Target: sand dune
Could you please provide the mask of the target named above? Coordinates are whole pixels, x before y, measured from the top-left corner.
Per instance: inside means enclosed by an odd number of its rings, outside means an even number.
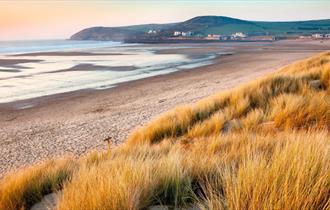
[[[217,58],[214,64],[208,66],[140,80],[122,84],[115,88],[97,91],[81,91],[39,98],[35,99],[0,105],[0,151],[1,155],[0,162],[0,175],[9,170],[17,168],[59,155],[71,153],[78,155],[94,149],[105,149],[107,146],[103,140],[108,137],[112,137],[114,144],[120,144],[127,135],[134,127],[144,124],[153,117],[179,104],[195,102],[199,99],[215,92],[227,89],[273,71],[284,65],[320,52],[329,49],[330,43],[287,41],[283,42],[274,42],[266,47],[255,43],[227,46],[220,44],[195,45],[191,48],[179,49],[178,53],[190,53],[195,52],[204,53],[220,51],[225,46],[236,54]]]

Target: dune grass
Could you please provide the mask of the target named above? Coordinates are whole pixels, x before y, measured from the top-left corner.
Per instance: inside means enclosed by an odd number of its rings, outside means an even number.
[[[182,106],[160,116],[141,128],[137,128],[128,138],[125,144],[107,151],[89,154],[77,160],[67,159],[30,167],[20,172],[7,175],[0,183],[0,209],[27,209],[44,194],[61,189],[57,210],[76,210],[80,209],[93,210],[109,209],[128,210],[147,209],[151,206],[158,205],[188,209],[193,207],[199,209],[231,209],[235,210],[246,209],[330,209],[330,51],[308,59],[291,64],[268,76],[228,91],[213,95],[191,105]]]
[[[52,160],[33,166],[27,168],[17,172],[12,172],[2,179],[0,183],[0,210],[6,210],[29,209],[32,205],[41,200],[44,195],[48,194],[57,190],[61,189],[64,182],[68,180],[77,166],[76,162],[71,158],[71,157],[59,158],[61,159]]]
[[[205,209],[316,209],[329,208],[330,184],[330,156],[329,133],[325,131],[314,133],[301,132],[282,132],[276,135],[262,135],[230,134],[222,136],[196,140],[187,144],[186,142],[174,143],[169,141],[165,144],[150,147],[143,145],[137,146],[132,154],[119,149],[115,151],[99,164],[81,168],[71,182],[65,185],[59,204],[59,209],[63,210],[76,209],[144,209],[153,205],[164,205],[176,207],[188,208],[193,205]]]
[[[252,118],[253,113],[262,113],[257,120],[259,125],[260,123],[273,121],[278,129],[298,129],[305,126],[308,127],[329,128],[330,116],[330,99],[329,95],[330,63],[330,53],[324,53],[324,54],[290,65],[282,69],[278,72],[267,77],[239,87],[231,91],[218,94],[204,99],[193,105],[183,107],[164,114],[144,127],[137,130],[130,135],[128,142],[133,144],[144,143],[153,143],[161,141],[164,138],[174,138],[183,136],[196,137],[200,135],[210,135],[219,134],[225,126],[239,130],[244,130],[247,128],[259,128],[254,124],[252,127],[253,122],[247,123],[246,117]],[[314,82],[319,83],[319,87],[313,87]],[[241,123],[245,120],[245,124]]]

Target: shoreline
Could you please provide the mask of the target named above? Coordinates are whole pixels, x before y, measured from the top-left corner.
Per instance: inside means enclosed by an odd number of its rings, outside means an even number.
[[[24,109],[23,106],[29,106],[28,108],[36,107],[42,105],[59,100],[66,100],[77,97],[84,96],[90,94],[95,94],[103,92],[114,91],[137,84],[148,82],[150,80],[157,80],[170,75],[175,76],[176,73],[188,71],[195,71],[199,69],[207,66],[214,65],[213,63],[197,67],[178,70],[173,72],[166,73],[134,80],[116,83],[105,88],[100,88],[94,89],[96,88],[83,89],[72,91],[47,95],[26,99],[18,100],[7,102],[0,103],[0,113],[4,110],[11,111]],[[225,55],[220,55],[215,58],[208,60],[213,61]],[[62,71],[71,71],[66,69],[64,70],[57,70],[57,72]],[[119,72],[122,67],[117,67]],[[128,70],[129,71],[136,70],[134,69]],[[52,71],[48,73],[53,73]]]
[[[79,84],[79,80],[74,81],[74,79],[66,81],[66,77],[58,80],[62,82],[71,82],[73,85],[62,88],[46,88],[46,91],[42,91],[38,89],[31,89],[35,94],[30,95],[29,92],[24,91],[16,94],[5,96],[0,100],[0,104],[10,104],[11,102],[18,103],[25,101],[26,104],[31,98],[32,102],[36,98],[47,96],[46,99],[50,98],[54,95],[79,91],[90,91],[109,88],[128,82],[158,75],[163,75],[177,71],[181,71],[202,66],[209,65],[214,58],[228,54],[224,52],[217,54],[213,53],[203,54],[191,54],[188,52],[183,53],[170,53],[170,55],[177,56],[177,60],[167,61],[158,65],[154,64],[149,64],[139,66],[139,62],[131,62],[132,58],[128,58],[128,62],[115,65],[104,63],[95,63],[88,61],[80,61],[67,66],[42,71],[30,72],[26,73],[19,69],[2,70],[5,72],[22,72],[22,74],[9,74],[0,78],[0,80],[5,80],[20,78],[24,78],[33,80],[34,75],[47,80],[47,76],[51,78],[53,74],[57,74],[55,77],[60,75],[56,73],[71,73],[70,76],[74,75],[77,71],[78,78],[85,72],[93,78],[92,72],[95,72],[94,77],[98,78],[100,74],[104,74],[112,79],[104,80],[105,77],[99,80],[100,84],[97,84],[98,82],[96,78],[94,83],[87,80]],[[99,48],[101,52],[87,52],[83,51],[79,52],[75,51],[70,52],[66,51],[61,51],[21,54],[14,54],[9,56],[28,56],[27,59],[0,59],[0,66],[9,63],[24,63],[38,61],[43,61],[47,63],[47,58],[40,57],[45,60],[35,60],[41,56],[60,56],[56,59],[62,59],[62,57],[73,56],[79,56],[122,55],[119,59],[123,60],[123,55],[133,55],[132,52],[126,53],[103,53],[103,48]],[[168,53],[162,53],[162,51],[166,51],[167,47],[161,46],[160,49],[152,49],[155,48],[144,44],[141,48],[133,49],[129,49],[132,51],[136,50],[147,51],[155,57],[165,55],[165,60]],[[115,74],[120,71],[124,76],[111,77],[111,73]],[[111,57],[109,61],[117,59],[115,57]],[[7,93],[11,91],[15,94],[15,89],[13,90],[8,90]],[[34,83],[30,83],[30,87],[34,87]],[[125,46],[120,46],[120,48],[125,48]],[[136,53],[137,56],[142,54]],[[38,68],[42,69],[43,65]],[[108,58],[99,58],[100,59],[106,59]],[[51,65],[56,65],[56,62]],[[147,60],[151,58],[148,56]],[[126,72],[133,72],[131,73],[124,73]]]
[[[144,124],[157,115],[173,108],[177,105],[191,103],[207,96],[236,86],[273,72],[282,66],[330,49],[330,41],[324,45],[317,43],[278,42],[268,46],[240,45],[232,47],[236,53],[229,56],[221,56],[214,59],[214,64],[141,79],[122,83],[112,88],[100,90],[82,90],[20,101],[0,104],[0,151],[2,155],[0,159],[0,176],[9,171],[15,169],[53,157],[71,153],[75,155],[80,155],[90,151],[106,149],[107,145],[102,141],[108,137],[112,137],[116,145],[122,143],[129,133],[136,127]],[[197,51],[206,53],[212,51],[220,50],[222,46],[202,45],[198,48],[190,49],[169,49],[167,53],[187,51],[191,53]],[[24,105],[34,102],[36,106],[17,109],[17,105]]]
[[[209,47],[215,44],[207,43],[202,44],[198,43],[174,43],[170,46],[176,46],[172,49],[162,49],[153,51],[156,54],[181,54],[191,58],[204,58],[211,55],[215,57],[199,62],[201,63],[206,62],[210,62],[212,63],[185,69],[179,69],[175,71],[157,75],[111,84],[104,88],[86,88],[65,92],[39,96],[26,99],[22,99],[6,102],[0,102],[0,114],[2,109],[9,110],[18,110],[33,107],[43,103],[43,101],[54,101],[77,96],[84,94],[93,93],[91,94],[101,91],[106,91],[117,87],[129,83],[141,80],[142,81],[151,78],[161,76],[161,77],[179,72],[190,71],[214,64],[213,62],[221,57],[228,56],[233,56],[234,52],[228,51],[218,51],[219,49],[208,50],[206,55],[201,55],[201,51],[205,51],[205,47]],[[28,59],[3,59],[5,63],[9,62],[10,63],[14,62],[15,65],[28,62],[39,62],[43,60],[36,59],[40,56],[83,56],[106,55],[126,55],[119,53],[106,53],[84,52],[74,51],[70,52],[64,51],[55,51],[51,52],[44,52],[30,53],[7,55],[9,57],[32,56],[36,58]],[[67,69],[62,69],[46,72],[36,73],[35,75],[47,73],[67,72],[74,71],[79,67],[84,68],[79,71],[91,71],[95,70],[95,65],[79,64]],[[242,52],[245,52],[244,45],[255,44],[262,46],[264,44],[270,44],[266,41],[260,41],[258,42],[227,42],[217,43],[228,50],[228,47],[237,45],[243,49]],[[114,71],[130,71],[138,69],[134,66],[121,66],[117,67],[107,67]],[[144,46],[168,46],[162,42],[158,44],[144,44]],[[302,40],[296,40],[290,41],[286,40],[277,42],[300,42]],[[307,42],[318,43],[318,41],[312,40],[307,40]],[[23,76],[12,76],[15,77],[25,77]],[[187,52],[187,48],[192,51]],[[177,46],[182,47],[184,48],[176,48]],[[104,66],[100,66],[98,67],[104,68]],[[0,67],[2,64],[0,60]],[[195,64],[195,62],[190,64]],[[276,44],[275,42],[271,42]]]

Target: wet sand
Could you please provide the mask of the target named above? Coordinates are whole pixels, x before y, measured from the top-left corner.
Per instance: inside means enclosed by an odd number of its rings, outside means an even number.
[[[79,71],[95,71],[93,70],[101,71],[105,71],[109,70],[114,71],[132,71],[138,69],[137,67],[133,66],[118,66],[114,67],[98,65],[90,64],[79,64],[67,69],[58,70],[54,71],[42,72],[45,73],[57,73],[62,72]]]
[[[80,71],[133,71],[139,68],[132,66],[114,66],[116,67],[110,66],[106,66],[90,64],[79,64],[70,68],[57,70],[40,72],[32,74],[26,75],[21,75],[15,76],[15,74],[12,76],[0,78],[0,81],[5,80],[11,78],[25,78],[43,74],[48,74],[65,72]],[[16,68],[12,69],[1,69],[1,66],[0,68],[0,72],[5,72],[16,73],[21,72],[20,68],[25,68],[27,67],[12,66]]]
[[[28,56],[100,56],[105,55],[103,56],[114,55],[126,55],[128,54],[114,53],[96,53],[86,52],[82,52],[76,51],[78,52],[72,51],[68,52],[45,52],[27,53],[19,54],[9,55],[13,57]]]
[[[0,59],[0,68],[3,67],[11,68],[15,70],[20,69],[27,68],[19,65],[19,64],[30,63],[39,62],[43,61],[39,59]]]
[[[216,92],[231,88],[272,72],[282,66],[297,60],[305,58],[326,50],[330,50],[330,41],[321,42],[317,41],[279,41],[266,46],[255,43],[248,43],[233,45],[221,43],[217,44],[196,44],[188,48],[162,51],[157,53],[182,53],[190,55],[197,55],[201,53],[221,52],[223,48],[234,52],[234,55],[220,56],[214,60],[214,64],[206,66],[120,84],[114,88],[103,90],[85,90],[4,104],[0,104],[0,175],[8,171],[49,158],[69,153],[80,155],[95,149],[100,150],[107,147],[103,140],[108,137],[112,137],[115,144],[120,144],[135,127],[142,125],[155,116],[180,104],[191,103]]]

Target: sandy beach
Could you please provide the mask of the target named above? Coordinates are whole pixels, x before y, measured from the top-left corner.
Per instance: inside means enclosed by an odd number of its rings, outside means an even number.
[[[136,127],[144,124],[157,115],[171,109],[175,106],[181,104],[191,103],[216,92],[231,88],[272,72],[285,65],[297,60],[302,59],[326,50],[330,50],[330,41],[292,41],[278,41],[265,46],[258,43],[220,43],[187,45],[185,48],[164,50],[156,53],[172,53],[185,54],[191,56],[197,56],[208,53],[220,52],[222,48],[232,51],[233,55],[218,56],[211,65],[138,80],[120,84],[114,88],[102,90],[85,90],[8,103],[0,104],[0,176],[9,171],[52,157],[70,153],[80,155],[95,149],[100,150],[108,147],[103,140],[112,136],[113,143],[117,145],[123,142],[129,133]],[[1,64],[0,59],[0,66],[15,65],[25,61],[18,60],[14,63]],[[52,55],[59,55],[58,51]],[[36,54],[36,61],[40,54]]]

